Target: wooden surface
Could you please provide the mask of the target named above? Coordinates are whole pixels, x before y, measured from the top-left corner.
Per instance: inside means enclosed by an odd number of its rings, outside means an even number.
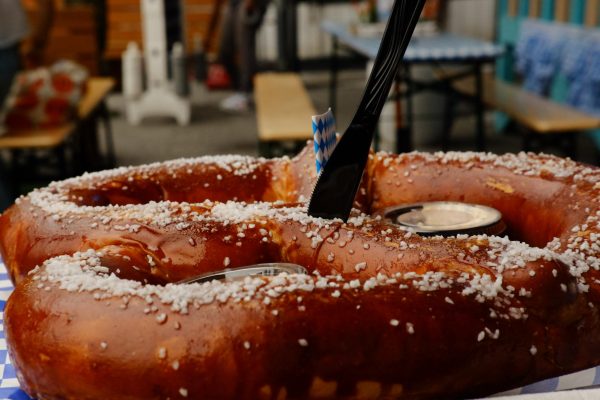
[[[42,64],[47,65],[63,59],[72,60],[86,67],[92,75],[98,73],[99,59],[96,19],[94,8],[89,5],[76,4],[66,7],[57,5],[51,29],[49,33],[47,45],[44,52]],[[36,2],[26,2],[27,10],[30,26],[35,26],[35,21],[40,17]],[[29,47],[29,42],[24,44]]]
[[[140,0],[106,0],[107,26],[106,48],[103,55],[107,59],[120,59],[129,42],[132,41],[143,47],[142,36]],[[194,51],[194,39],[197,38],[203,41],[207,34],[215,4],[218,0],[182,0],[180,3],[182,16],[180,21],[183,41],[189,55]],[[211,39],[211,51],[218,49],[219,36],[217,32]]]
[[[46,148],[55,147],[63,143],[68,136],[73,133],[77,123],[78,122],[74,121],[63,126],[49,129],[26,130],[9,132],[0,137],[0,149]],[[106,97],[114,87],[115,83],[112,78],[94,77],[89,80],[86,93],[79,105],[78,115],[80,120],[87,118]]]
[[[593,27],[600,24],[600,0],[587,0],[586,4],[585,15],[585,25],[588,27]]]
[[[223,0],[183,0],[184,22],[184,35],[186,47],[189,54],[193,53],[195,44],[194,40],[201,40],[205,48],[205,52],[213,54],[218,51],[220,38],[220,18],[216,17],[217,19],[211,36],[210,28],[211,20],[215,11],[219,14]],[[206,43],[208,41],[211,43]]]
[[[508,0],[508,15],[512,16],[516,16],[518,14],[518,10],[519,4],[518,0]]]
[[[106,33],[106,47],[104,51],[103,57],[107,59],[120,59],[123,51],[126,49],[127,45],[130,41],[135,42],[141,46],[142,44],[141,18],[140,7],[140,0],[106,0],[106,18],[107,22]]]
[[[541,8],[541,0],[530,0],[529,3],[529,17],[532,18],[536,18],[540,16]]]
[[[311,117],[316,114],[314,107],[298,74],[292,73],[266,73],[257,75],[255,79],[255,98],[259,136],[259,140],[264,141],[303,140],[312,138],[312,127]]]
[[[555,21],[561,22],[565,22],[568,21],[569,15],[569,0],[555,0]]]
[[[526,91],[515,85],[498,80],[488,75],[484,80],[483,101],[487,106],[503,112],[516,121],[538,133],[552,133],[574,131],[582,131],[600,128],[600,119],[581,112],[564,104],[560,104],[554,101],[546,99]],[[454,86],[459,92],[470,95],[475,95],[474,78],[466,78],[455,82]]]

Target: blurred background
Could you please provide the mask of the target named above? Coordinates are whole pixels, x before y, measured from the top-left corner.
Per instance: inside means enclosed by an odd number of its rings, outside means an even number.
[[[48,182],[100,169],[209,154],[235,153],[267,156],[292,155],[313,138],[312,116],[332,109],[339,131],[343,132],[355,112],[394,0],[0,0],[0,211],[18,196]],[[428,0],[381,118],[374,148],[393,152],[453,150],[491,151],[496,153],[530,151],[551,153],[598,165],[600,157],[600,0]]]

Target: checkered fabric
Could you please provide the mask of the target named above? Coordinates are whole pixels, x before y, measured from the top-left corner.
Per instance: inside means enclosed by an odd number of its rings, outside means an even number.
[[[576,34],[567,35],[567,43],[565,47],[565,53],[561,58],[562,63],[561,70],[566,77],[569,85],[566,101],[566,103],[586,112],[600,117],[600,30],[579,29]]]
[[[403,57],[403,62],[416,63],[445,62],[474,62],[480,60],[491,60],[501,55],[504,51],[504,46],[466,37],[457,36],[447,33],[441,33],[430,36],[413,37]],[[359,36],[346,24],[326,20],[321,23],[322,30],[330,34],[342,44],[371,59],[376,57],[381,40],[381,36]]]
[[[503,52],[503,48],[499,45],[477,42],[474,40],[466,40],[449,36],[439,35],[439,37],[433,38],[417,38],[415,43],[410,44],[405,53],[404,60],[412,62],[420,62],[442,60],[462,60],[492,58],[497,56]]]
[[[337,143],[335,118],[330,108],[326,113],[312,117],[312,125],[314,137],[314,149],[316,157],[316,164],[317,174],[325,166]]]
[[[515,53],[516,57],[516,69],[524,77],[523,86],[526,90],[537,94],[543,97],[547,92],[552,84],[560,65],[564,49],[572,32],[571,28],[564,27],[551,23],[535,20],[525,20],[521,25],[520,35],[516,45]]]
[[[3,315],[6,302],[13,288],[4,264],[0,260],[0,399],[23,400],[30,400],[30,397],[25,394],[21,389],[17,380],[15,371],[8,355],[6,341],[4,331],[4,320]]]
[[[0,400],[32,400],[29,396],[21,390],[17,380],[15,370],[8,355],[6,341],[4,331],[4,323],[3,312],[6,302],[13,288],[6,269],[0,259]],[[539,382],[523,387],[504,392],[498,395],[512,395],[548,392],[581,388],[600,385],[600,366],[575,373],[554,378]]]

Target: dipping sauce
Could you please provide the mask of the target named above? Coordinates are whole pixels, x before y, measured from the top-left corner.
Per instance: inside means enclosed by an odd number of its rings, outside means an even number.
[[[455,202],[439,202],[432,202],[418,203],[387,208],[378,213],[392,223],[409,228],[413,231],[423,235],[437,235],[450,236],[460,234],[478,234],[501,235],[507,227],[502,220],[502,214],[497,210],[490,207],[474,204]]]

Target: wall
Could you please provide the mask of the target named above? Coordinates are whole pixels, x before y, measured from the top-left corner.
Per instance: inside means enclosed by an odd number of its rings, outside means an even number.
[[[330,37],[322,32],[320,28],[321,21],[326,19],[338,21],[344,23],[349,23],[357,20],[355,12],[351,5],[347,4],[334,4],[323,6],[305,3],[299,3],[297,12],[298,18],[298,53],[300,58],[316,58],[330,55],[331,43]],[[257,42],[257,52],[260,59],[271,61],[275,61],[277,54],[277,37],[276,20],[277,16],[274,4],[271,4],[263,25],[258,35]]]
[[[494,41],[495,27],[495,0],[454,0],[448,2],[447,30],[454,33]]]

